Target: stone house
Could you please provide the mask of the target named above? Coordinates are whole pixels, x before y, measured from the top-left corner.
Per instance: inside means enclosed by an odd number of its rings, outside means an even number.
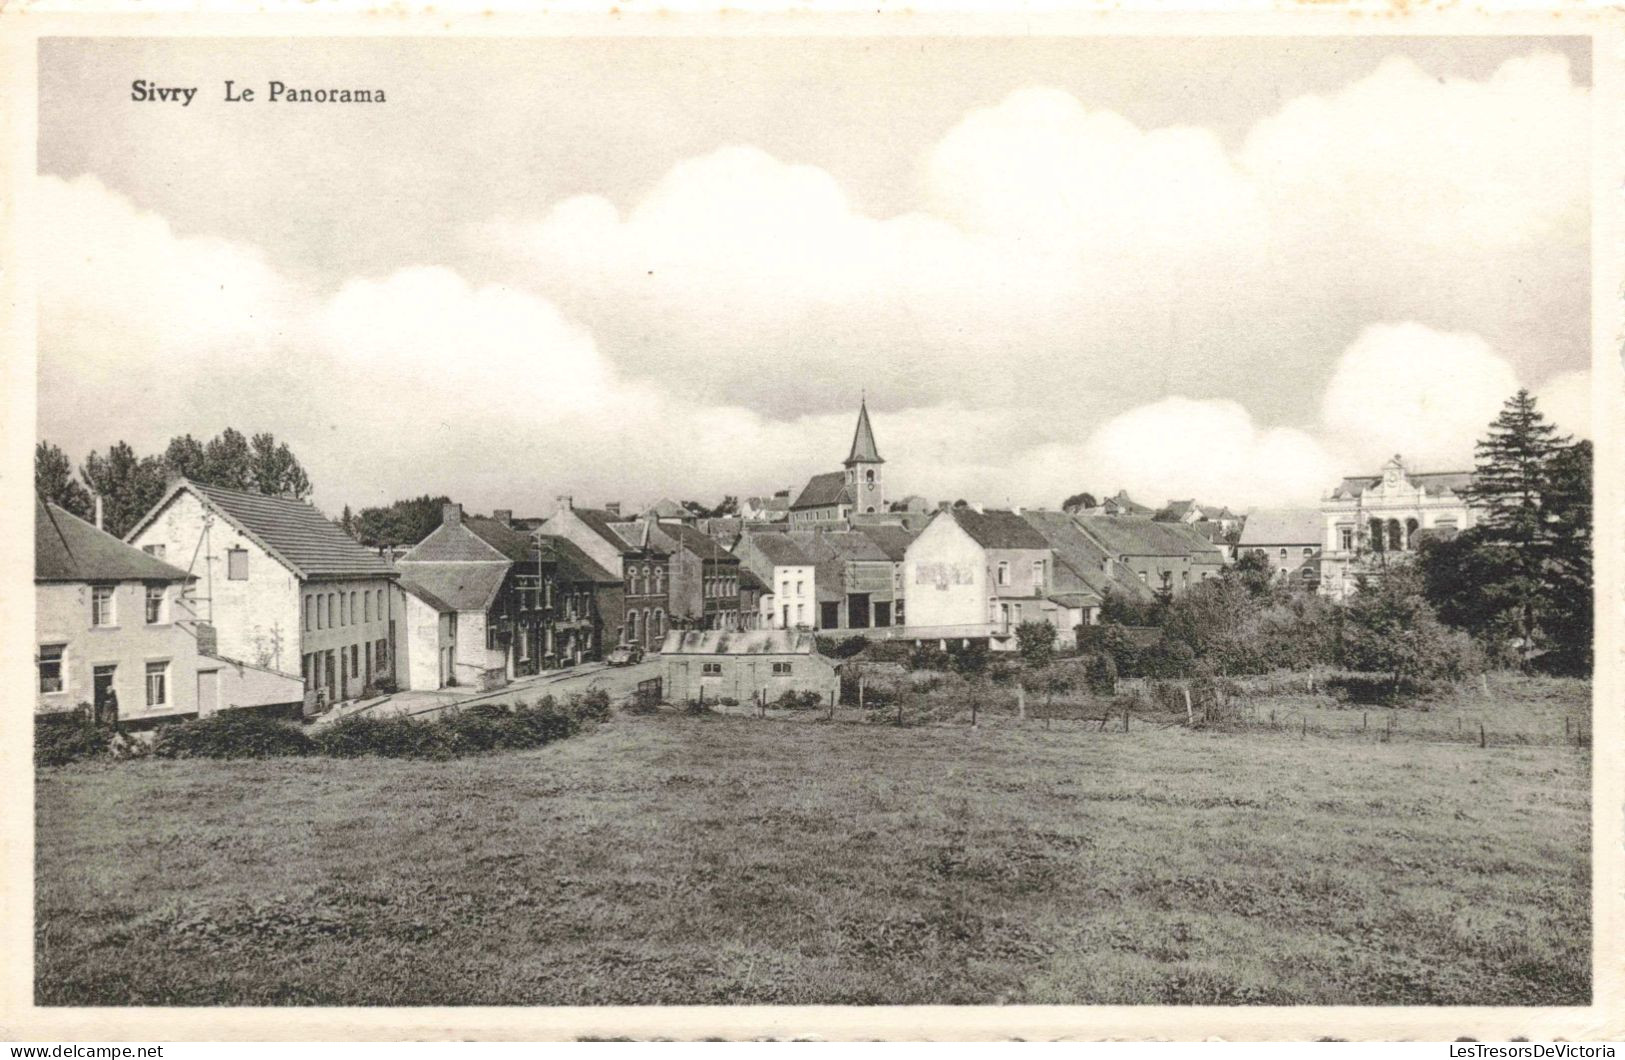
[[[833,662],[817,652],[815,633],[792,630],[760,630],[748,632],[708,631],[671,631],[662,646],[664,696],[671,703],[714,702],[727,698],[744,705],[760,698],[772,703],[786,692],[815,692],[825,703],[834,703],[839,694],[839,671]]]
[[[1148,601],[1153,597],[1150,589],[1140,581],[1135,572],[1118,558],[1110,555],[1082,529],[1075,517],[1064,512],[1028,509],[1021,512],[1022,518],[1048,541],[1055,558],[1054,575],[1048,598],[1062,613],[1057,615],[1063,645],[1074,640],[1076,626],[1098,624],[1101,606],[1110,592],[1131,600]]]
[[[196,620],[193,590],[196,576],[128,544],[56,506],[36,499],[35,558],[35,683],[37,715],[50,715],[72,710],[84,702],[124,724],[211,713],[219,709],[274,706],[302,709],[305,694],[299,678],[214,654],[214,630]]]
[[[625,595],[621,578],[601,567],[571,541],[550,535],[539,535],[535,538],[543,567],[545,600],[550,614],[544,651],[544,665],[548,668],[573,665],[602,657],[606,639],[606,616],[624,615]]]
[[[946,643],[986,640],[992,650],[1015,650],[1015,629],[1024,621],[1050,620],[1054,624],[1067,621],[1048,598],[1054,583],[1054,556],[1047,539],[1015,512],[966,507],[940,510],[907,549],[904,574],[910,619],[902,634],[910,640],[933,640]]]
[[[1078,516],[1077,523],[1100,548],[1126,565],[1147,588],[1168,597],[1176,596],[1203,580],[1218,576],[1223,569],[1224,557],[1203,535],[1180,523],[1160,523],[1145,518],[1117,516]]]
[[[1238,546],[1239,553],[1260,555],[1266,559],[1275,579],[1284,582],[1289,581],[1313,589],[1319,587],[1322,544],[1325,532],[1321,513],[1316,509],[1257,509],[1249,513]]]
[[[197,616],[215,629],[219,654],[265,670],[301,674],[307,691],[326,704],[354,698],[398,677],[395,667],[399,595],[392,590],[397,576],[386,560],[356,542],[308,503],[178,479],[126,536],[126,541],[161,558],[188,559],[189,571],[197,575]]]

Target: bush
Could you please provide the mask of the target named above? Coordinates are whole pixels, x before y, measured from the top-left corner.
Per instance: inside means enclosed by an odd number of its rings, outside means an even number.
[[[157,732],[153,746],[153,755],[164,758],[212,758],[227,759],[302,756],[312,753],[314,745],[311,739],[295,725],[245,710],[225,710],[208,716],[163,727]]]
[[[1035,668],[1046,666],[1053,660],[1055,652],[1056,628],[1047,621],[1025,621],[1018,625],[1015,632],[1018,644],[1018,652],[1028,665]]]
[[[316,732],[314,742],[319,752],[329,757],[348,758],[367,756],[406,758],[447,759],[453,756],[449,727],[440,723],[416,720],[406,717],[373,717],[352,714]]]
[[[1084,657],[1085,684],[1093,694],[1109,695],[1114,693],[1118,676],[1117,664],[1111,655],[1103,651],[1092,651]]]
[[[595,688],[584,693],[571,696],[566,702],[567,711],[575,717],[583,721],[604,721],[610,716],[611,710],[610,698],[606,690]]]
[[[976,640],[950,651],[948,659],[951,669],[956,673],[964,675],[975,675],[985,673],[989,664],[989,651],[986,641]]]
[[[88,705],[81,705],[80,711],[58,717],[38,718],[35,723],[35,759],[37,765],[55,766],[109,755],[115,730],[112,725],[92,723]]]
[[[794,690],[786,690],[770,705],[783,709],[814,709],[824,705],[824,698],[818,691],[808,690],[798,692]]]
[[[833,637],[823,636],[816,637],[816,645],[819,653],[832,658],[843,659],[851,658],[863,653],[870,643],[864,636],[853,635],[839,640]]]
[[[868,645],[865,655],[866,661],[907,664],[913,655],[913,648],[908,642],[899,640],[874,641]]]
[[[948,670],[950,661],[946,652],[934,646],[923,643],[913,649],[908,657],[907,664],[911,670],[926,670],[942,672]]]

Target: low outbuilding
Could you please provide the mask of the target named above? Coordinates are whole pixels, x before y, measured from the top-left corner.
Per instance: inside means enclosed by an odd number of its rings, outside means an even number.
[[[816,692],[826,704],[839,695],[839,677],[835,662],[817,652],[816,637],[811,631],[771,629],[746,631],[673,631],[667,634],[662,647],[664,666],[664,699],[674,703],[731,699],[742,704],[756,701],[760,697],[772,703],[788,692]]]

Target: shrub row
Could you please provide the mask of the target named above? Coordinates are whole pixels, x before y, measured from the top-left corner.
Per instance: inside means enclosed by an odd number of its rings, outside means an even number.
[[[610,703],[606,692],[594,690],[559,703],[549,696],[533,705],[506,706],[482,704],[447,711],[433,719],[355,715],[309,732],[299,726],[249,711],[226,711],[164,727],[156,731],[150,750],[155,757],[233,759],[320,755],[345,759],[370,756],[443,760],[469,754],[538,747],[571,736],[588,723],[609,717]],[[108,756],[121,737],[116,727],[77,720],[36,724],[36,762],[43,766]]]

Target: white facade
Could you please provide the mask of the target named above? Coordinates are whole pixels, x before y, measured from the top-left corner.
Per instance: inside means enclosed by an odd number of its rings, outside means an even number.
[[[984,549],[952,517],[941,515],[933,519],[908,548],[905,555],[903,583],[906,594],[908,627],[928,628],[978,626],[984,631],[989,628],[989,599],[993,594],[988,583],[987,558]]]
[[[1397,454],[1373,481],[1349,480],[1325,497],[1321,506],[1324,536],[1321,543],[1321,591],[1341,598],[1355,591],[1357,573],[1378,569],[1387,561],[1410,558],[1416,549],[1416,535],[1424,530],[1461,532],[1476,524],[1476,511],[1456,491],[1470,482],[1470,472],[1414,473],[1407,469]]]
[[[781,629],[814,628],[817,623],[817,599],[814,565],[774,565],[770,592],[764,594],[764,611],[769,607],[767,628]]]

